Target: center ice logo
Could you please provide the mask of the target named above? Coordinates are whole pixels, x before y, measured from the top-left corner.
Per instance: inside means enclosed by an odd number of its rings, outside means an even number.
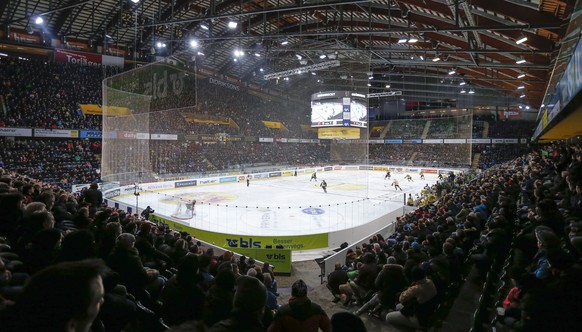
[[[306,208],[302,210],[303,213],[313,215],[320,215],[325,213],[325,210],[324,210],[320,208],[315,208],[309,207],[311,208]]]

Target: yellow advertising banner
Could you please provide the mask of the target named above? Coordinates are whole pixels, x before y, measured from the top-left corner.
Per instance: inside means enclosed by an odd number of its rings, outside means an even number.
[[[168,219],[157,215],[151,215],[149,220],[157,223],[162,222],[169,225],[170,229],[181,232],[186,232],[194,237],[217,246],[231,250],[236,251],[236,248],[261,249],[265,249],[268,244],[274,248],[278,245],[282,245],[284,249],[295,250],[308,250],[328,247],[328,233],[306,235],[288,236],[263,236],[241,235],[229,234],[209,231],[197,229]]]
[[[80,108],[85,115],[103,115],[103,111],[102,107],[96,104],[80,104]],[[130,116],[129,109],[125,107],[110,106],[106,108],[107,116]]]
[[[269,121],[262,121],[265,126],[272,129],[279,129],[283,131],[288,131],[288,130],[281,122]]]
[[[277,275],[291,275],[291,261],[292,255],[291,250],[287,249],[275,249],[271,248],[265,249],[232,248],[231,250],[234,252],[247,257],[251,257],[256,260],[263,262],[267,262],[273,266],[273,272]]]
[[[338,127],[329,127],[327,128],[318,128],[318,138],[321,139],[360,139],[360,128]]]

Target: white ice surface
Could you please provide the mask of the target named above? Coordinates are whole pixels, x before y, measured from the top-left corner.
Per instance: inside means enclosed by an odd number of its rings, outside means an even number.
[[[252,179],[248,188],[245,181],[182,188],[141,193],[138,204],[140,209],[151,206],[157,214],[169,217],[181,217],[181,222],[198,229],[242,235],[297,235],[325,233],[359,226],[403,206],[403,194],[416,196],[426,184],[434,184],[437,179],[437,174],[425,174],[426,180],[420,180],[419,174],[411,173],[414,182],[409,182],[403,178],[407,173],[392,173],[392,180],[384,180],[385,172],[373,171],[334,171],[318,173],[318,183],[310,182],[310,174],[304,174],[294,177],[280,177],[265,179]],[[179,200],[188,201],[197,200],[194,217],[176,213]],[[115,199],[135,207],[136,201],[134,195],[126,195]],[[319,185],[323,178],[328,184],[328,194],[324,193]],[[403,191],[395,191],[391,184],[396,177]]]

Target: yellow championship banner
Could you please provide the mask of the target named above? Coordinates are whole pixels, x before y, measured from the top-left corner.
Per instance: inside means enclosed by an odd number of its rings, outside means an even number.
[[[360,128],[333,127],[327,128],[318,128],[318,138],[321,139],[360,139]]]
[[[288,131],[288,130],[281,122],[269,121],[262,121],[265,126],[272,129],[279,129],[283,131]]]
[[[86,115],[103,115],[103,111],[102,107],[96,104],[80,104],[81,111]],[[109,106],[106,110],[108,116],[130,116],[129,109],[125,107]]]
[[[548,122],[548,110],[546,109],[543,114],[542,117],[541,121],[542,125],[542,130],[547,126]]]
[[[196,123],[206,123],[223,125],[227,125],[233,127],[239,128],[232,118],[226,118],[203,114],[189,113],[181,113],[181,115],[187,122]]]

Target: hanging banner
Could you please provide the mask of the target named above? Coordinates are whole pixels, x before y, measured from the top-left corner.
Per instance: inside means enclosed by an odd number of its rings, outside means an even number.
[[[74,64],[79,65],[100,66],[102,63],[102,55],[98,54],[84,52],[74,51],[62,49],[55,49],[54,55],[55,59],[55,62],[66,63]]]

